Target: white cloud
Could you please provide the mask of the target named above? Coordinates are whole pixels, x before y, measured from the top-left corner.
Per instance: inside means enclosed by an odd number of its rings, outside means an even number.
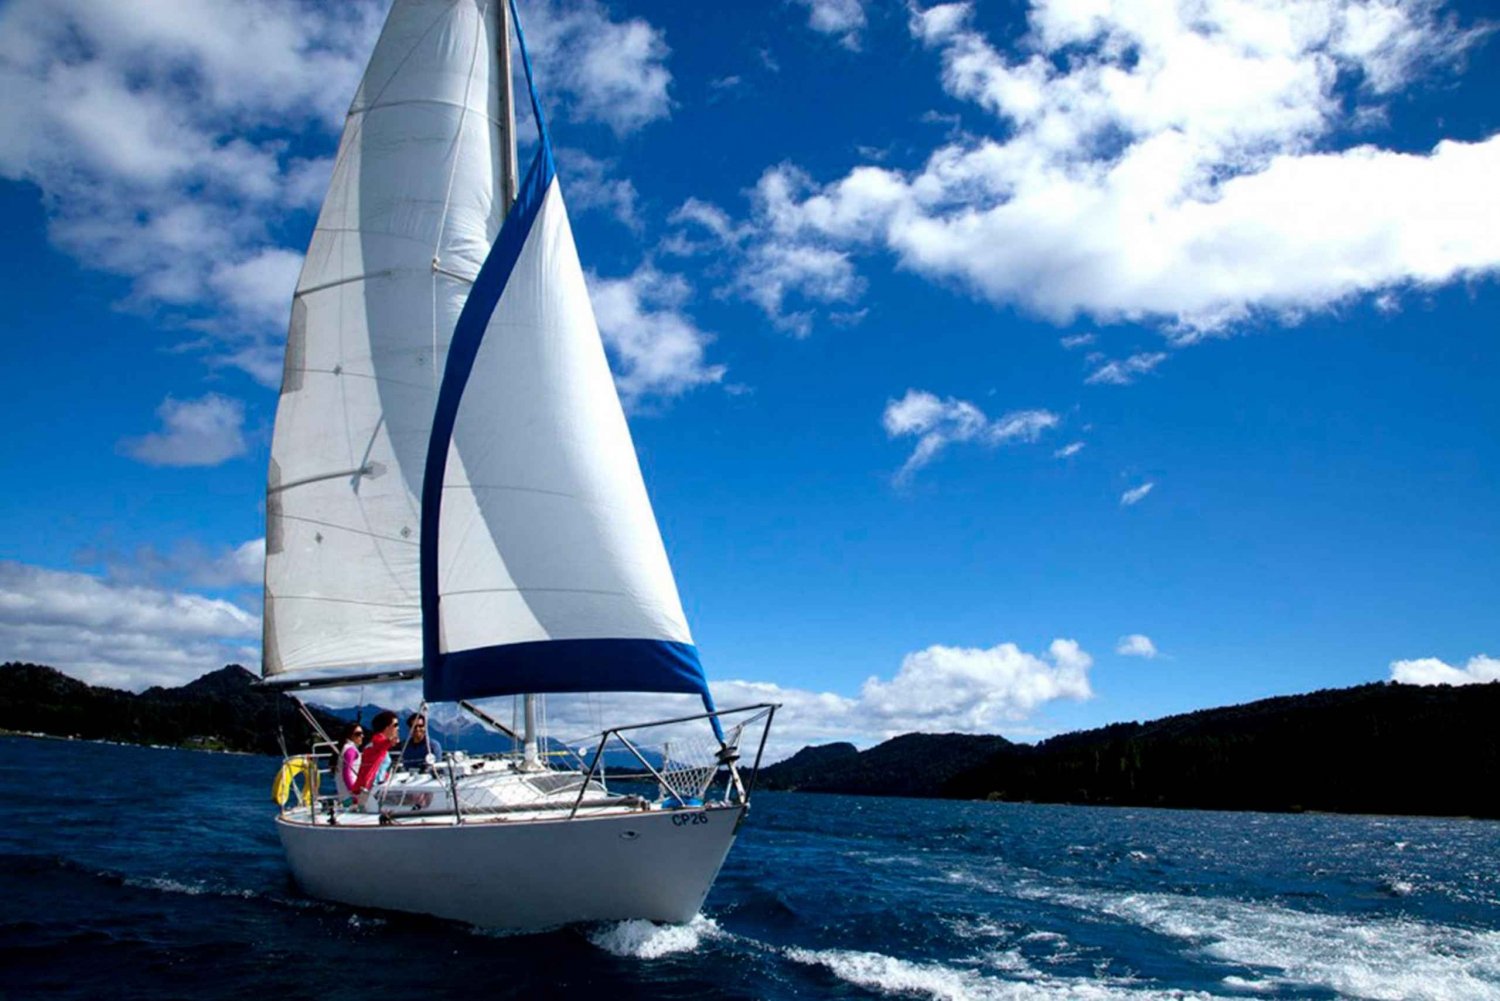
[[[1390,666],[1391,680],[1401,683],[1419,685],[1462,685],[1500,681],[1500,659],[1481,654],[1473,657],[1462,667],[1455,667],[1435,658],[1427,658],[1393,661]]]
[[[227,601],[195,594],[131,585],[112,584],[86,574],[58,571],[0,560],[0,641],[4,659],[30,661],[50,665],[90,683],[136,689],[155,684],[180,685],[235,659],[245,659],[245,640],[259,638],[260,619]]]
[[[1114,652],[1122,656],[1130,656],[1151,659],[1157,656],[1158,650],[1150,638],[1142,634],[1128,634],[1119,639]]]
[[[910,389],[902,399],[888,401],[881,421],[890,438],[909,436],[918,438],[917,446],[895,477],[897,483],[907,482],[917,470],[928,464],[946,446],[955,442],[973,442],[994,446],[1012,441],[1035,442],[1044,431],[1060,424],[1060,417],[1047,410],[1012,411],[992,420],[972,403],[950,397],[943,400],[926,391]]]
[[[860,35],[867,22],[863,0],[795,0],[809,9],[808,27],[819,33],[836,36],[844,47],[857,51],[860,46]]]
[[[1097,335],[1089,333],[1061,337],[1059,343],[1066,350],[1071,350],[1075,348],[1091,345],[1097,340]]]
[[[135,459],[152,466],[214,466],[245,453],[246,445],[243,430],[245,411],[242,401],[211,393],[197,400],[181,401],[168,397],[157,410],[163,429],[141,437],[121,439],[120,450]]]
[[[1130,385],[1138,375],[1151,372],[1168,356],[1162,352],[1152,353],[1139,353],[1122,360],[1113,360],[1105,362],[1083,381],[1088,384]]]
[[[285,0],[186,6],[131,0],[101,5],[84,0],[16,0],[0,10],[0,81],[8,97],[0,111],[0,177],[32,182],[44,192],[52,242],[87,266],[132,278],[135,303],[214,313],[228,358],[255,340],[280,339],[300,253],[275,246],[274,225],[283,215],[309,206],[325,184],[329,161],[292,154],[288,139],[295,134],[329,134],[340,122],[379,24],[382,4],[365,2],[314,5]]]
[[[866,282],[857,274],[850,254],[843,249],[794,237],[782,238],[759,231],[756,223],[734,223],[723,209],[695,198],[683,203],[670,218],[671,222],[685,227],[665,240],[664,249],[682,255],[713,253],[726,255],[732,263],[733,276],[725,288],[758,305],[777,327],[799,338],[812,333],[812,307],[854,302],[863,292]],[[759,181],[754,196],[757,216],[774,230],[774,219],[795,192],[808,184],[806,176],[793,168],[768,171]],[[794,298],[799,306],[787,305]]]
[[[550,98],[559,94],[569,99],[564,109],[576,120],[603,122],[621,136],[670,114],[671,102],[668,91],[672,76],[664,64],[669,51],[662,32],[640,18],[614,22],[605,6],[593,0],[541,0],[526,5],[522,25],[538,76],[539,90]]]
[[[697,386],[721,382],[727,367],[706,364],[704,353],[713,336],[699,329],[681,310],[690,295],[687,283],[681,276],[665,274],[646,264],[630,276],[616,280],[589,276],[590,295],[603,339],[615,362],[617,386],[627,409],[636,409],[647,399],[676,397]]]
[[[912,33],[941,58],[944,88],[994,115],[989,135],[948,141],[912,171],[862,165],[832,183],[815,184],[789,164],[770,168],[756,192],[745,256],[771,246],[783,257],[799,246],[830,253],[889,250],[902,266],[939,282],[955,282],[996,303],[1017,303],[1060,323],[1084,313],[1101,322],[1155,321],[1181,344],[1260,314],[1289,320],[1355,296],[1493,275],[1500,266],[1500,202],[1491,197],[1491,180],[1500,170],[1500,139],[1440,142],[1424,153],[1338,143],[1336,138],[1372,120],[1384,103],[1424,74],[1453,60],[1476,38],[1425,2],[1399,6],[1372,0],[1320,0],[1270,7],[1218,0],[1189,5],[1091,4],[1037,0],[1020,51],[1002,54],[972,23],[969,4],[949,4],[913,14]]]
[[[280,381],[279,353],[302,248],[280,246],[281,234],[306,228],[298,215],[315,207],[327,185],[335,139],[389,4],[387,0],[219,0],[213,3],[174,4],[148,0],[13,0],[0,9],[0,178],[33,183],[42,191],[52,243],[87,266],[131,280],[130,306],[147,310],[165,307],[175,326],[209,334],[198,345],[212,364],[239,367],[267,386]],[[621,134],[669,113],[662,33],[639,18],[616,22],[595,0],[549,0],[527,5],[525,26],[548,91],[570,118],[603,122]],[[630,183],[593,175],[585,164],[571,180],[583,205],[606,204],[624,220],[634,216]]]
[[[1074,441],[1053,452],[1055,458],[1069,458],[1078,453],[1085,448],[1085,443],[1081,441]]]
[[[1154,482],[1147,482],[1138,486],[1125,491],[1120,498],[1120,506],[1133,506],[1145,498],[1154,488]]]
[[[290,311],[290,302],[302,264],[302,254],[282,248],[273,247],[260,249],[247,257],[230,263],[216,263],[211,267],[207,279],[210,289],[218,294],[241,315],[262,320],[269,326],[279,329],[285,325]]]
[[[737,278],[738,287],[748,299],[760,306],[778,327],[800,338],[808,336],[812,328],[812,313],[807,310],[788,310],[785,304],[789,295],[798,294],[818,303],[852,302],[862,292],[864,285],[847,254],[833,249],[804,245],[766,243],[755,246]]]
[[[637,190],[629,179],[611,176],[613,165],[579,150],[558,151],[559,168],[564,175],[568,205],[583,210],[595,209],[607,211],[620,223],[633,230],[640,231],[642,224],[637,212]]]
[[[860,709],[888,728],[901,729],[903,720],[922,720],[922,729],[954,729],[977,733],[1000,722],[1024,719],[1044,703],[1060,698],[1083,700],[1093,697],[1087,675],[1093,659],[1072,640],[1059,639],[1052,642],[1047,657],[1033,656],[1008,643],[985,649],[933,646],[905,657],[896,676],[887,683],[872,677],[864,684],[860,696]]]
[[[715,703],[722,709],[761,703],[780,703],[768,746],[767,763],[787,756],[804,746],[845,739],[866,746],[906,732],[994,733],[1020,723],[1051,702],[1061,699],[1086,700],[1094,697],[1088,676],[1094,660],[1072,640],[1056,639],[1044,654],[1030,654],[1007,642],[984,650],[936,645],[905,655],[894,677],[869,677],[855,696],[786,687],[774,683],[739,680],[711,681]],[[699,711],[695,696],[601,693],[587,696],[548,696],[546,711],[552,734],[562,739],[584,737],[609,725],[686,715]],[[508,700],[495,703],[507,720],[510,712]],[[410,692],[392,697],[393,704],[412,697]]]
[[[182,540],[163,551],[152,544],[141,546],[127,556],[110,550],[86,549],[77,554],[78,563],[99,564],[105,568],[109,585],[148,585],[159,588],[188,586],[215,589],[258,587],[262,585],[265,548],[265,538],[257,538],[235,546],[208,547],[194,540]]]
[[[229,584],[258,585],[263,582],[265,554],[265,538],[261,537],[246,542],[234,548],[232,552],[226,559],[216,562],[215,567]]]

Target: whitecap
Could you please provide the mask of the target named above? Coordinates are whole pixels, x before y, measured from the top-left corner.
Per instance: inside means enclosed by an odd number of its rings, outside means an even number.
[[[1256,980],[1233,975],[1223,977],[1222,982],[1226,987],[1236,991],[1248,991],[1258,993],[1268,993],[1276,990],[1278,986],[1277,982],[1268,980]]]
[[[989,920],[979,919],[957,918],[953,919],[943,919],[943,923],[960,939],[992,939],[1005,937],[1013,933],[1014,929],[1006,927]]]
[[[1207,956],[1256,969],[1275,984],[1326,989],[1344,996],[1371,999],[1412,999],[1416,1001],[1500,1001],[1500,932],[1444,925],[1403,918],[1360,918],[1300,911],[1268,904],[1167,894],[1130,894],[1033,890],[1023,894],[1118,918],[1187,942]]]
[[[165,892],[196,896],[211,892],[208,888],[200,884],[188,884],[166,878],[138,879],[128,878],[123,881],[128,885]]]
[[[243,899],[254,899],[259,895],[253,890],[242,888],[238,889],[221,886],[213,886],[203,883],[186,883],[166,877],[149,878],[137,877],[122,877],[121,881],[128,886],[162,892],[194,896],[208,895],[222,897],[231,897]]]
[[[673,954],[695,951],[704,940],[718,936],[720,931],[716,922],[699,914],[685,925],[662,925],[640,919],[625,920],[602,926],[590,933],[588,937],[593,944],[616,956],[650,960]]]
[[[787,957],[799,963],[824,967],[840,979],[856,985],[893,993],[908,993],[938,999],[966,999],[980,996],[985,984],[983,976],[972,970],[957,970],[937,964],[915,963],[879,953],[848,950],[814,950],[793,948],[786,950]]]
[[[1155,990],[1123,980],[1104,978],[1059,978],[1037,972],[1019,953],[1007,952],[986,957],[990,966],[1019,976],[1016,980],[986,976],[974,969],[958,969],[936,962],[916,962],[879,953],[848,950],[814,950],[794,947],[783,950],[787,958],[799,963],[823,967],[847,983],[885,993],[930,998],[940,1001],[1032,1001],[1039,999],[1072,999],[1076,1001],[1139,1001],[1199,999],[1209,996],[1193,992]]]

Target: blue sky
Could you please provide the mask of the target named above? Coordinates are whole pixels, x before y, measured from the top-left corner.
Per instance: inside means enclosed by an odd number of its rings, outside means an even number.
[[[1500,195],[1500,45],[1481,5],[1203,2],[1192,6],[1053,2],[922,7],[840,0],[710,6],[523,1],[581,253],[688,616],[721,701],[766,696],[786,702],[786,740],[858,739],[917,729],[1038,734],[1384,678],[1461,683],[1500,675],[1500,392]],[[0,291],[9,304],[0,393],[12,431],[0,445],[6,527],[0,565],[0,659],[36,660],[122,688],[179,683],[231,660],[257,664],[262,492],[288,301],[347,105],[385,5],[233,1],[172,5],[8,0],[0,14],[0,207],[7,222]]]

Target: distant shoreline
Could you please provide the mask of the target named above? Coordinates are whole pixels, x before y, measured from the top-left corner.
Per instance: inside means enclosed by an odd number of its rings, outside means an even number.
[[[862,751],[847,742],[810,746],[758,772],[758,789],[898,797],[1148,808],[1500,819],[1500,682],[1453,687],[1380,683],[1326,690],[1059,735],[1031,746],[996,735],[908,733]],[[258,687],[256,676],[233,664],[174,689],[152,688],[138,694],[90,686],[49,667],[30,664],[0,664],[0,728],[13,735],[280,757],[283,748],[310,745],[314,732],[295,699]],[[331,734],[348,721],[315,706],[304,708]]]
[[[188,745],[160,744],[66,735],[21,731],[0,727],[0,738],[6,737],[99,744],[104,745],[162,750],[187,751],[187,752],[261,757],[277,757],[254,751],[244,751],[222,748],[195,747]]]
[[[1034,745],[1015,744],[1002,737],[965,734],[905,734],[863,751],[847,743],[810,746],[760,772],[759,788],[775,790],[1029,803],[1242,811],[1500,819],[1500,682],[1454,687],[1380,683],[1296,695],[1059,735]]]

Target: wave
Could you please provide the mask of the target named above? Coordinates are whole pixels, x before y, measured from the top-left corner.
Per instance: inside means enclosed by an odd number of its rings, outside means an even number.
[[[698,914],[686,925],[663,925],[639,919],[616,922],[601,926],[588,933],[588,938],[594,945],[618,957],[652,960],[665,956],[696,951],[704,941],[719,937],[723,934],[716,921]]]
[[[1189,944],[1206,956],[1257,970],[1254,980],[1226,978],[1226,986],[1244,987],[1250,984],[1327,989],[1345,997],[1398,1001],[1500,1001],[1500,933],[1409,919],[1344,916],[1294,910],[1269,904],[1158,893],[1120,893],[1100,891],[1057,891],[1019,888],[1020,894],[1120,919]]]
[[[943,1001],[1028,1001],[1065,998],[1082,1001],[1186,1001],[1211,997],[1200,992],[1156,989],[1119,979],[1062,977],[1049,975],[1035,969],[1019,953],[1008,951],[983,958],[982,963],[1015,979],[987,975],[978,968],[906,960],[876,952],[790,948],[782,950],[787,958],[806,965],[822,967],[849,984],[888,993],[909,995]]]
[[[0,853],[0,867],[10,876],[46,876],[57,873],[96,884],[171,895],[257,901],[279,906],[303,909],[335,911],[340,910],[335,904],[306,897],[286,896],[204,880],[188,881],[167,876],[152,876],[126,873],[106,868],[101,868],[59,855],[40,855]]]

